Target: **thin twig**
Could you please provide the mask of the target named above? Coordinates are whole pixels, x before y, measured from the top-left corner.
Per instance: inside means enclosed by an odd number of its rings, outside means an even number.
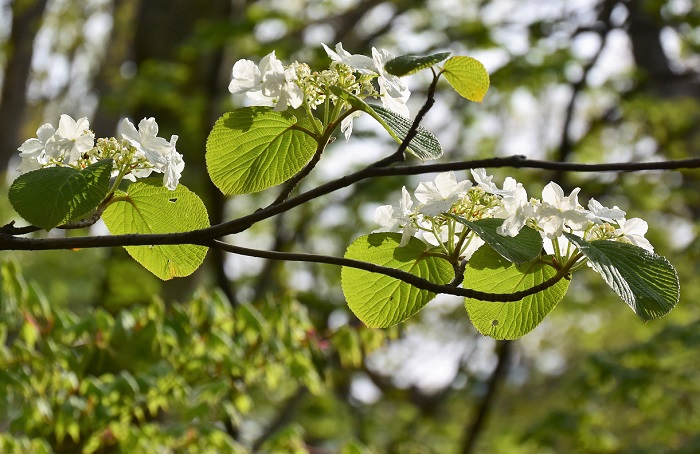
[[[563,279],[568,277],[573,262],[558,270],[554,276],[540,284],[524,290],[512,293],[499,294],[483,292],[471,289],[455,287],[452,283],[444,284],[438,284],[401,270],[382,266],[367,262],[339,257],[314,254],[284,252],[252,249],[233,245],[217,240],[206,243],[207,246],[224,250],[235,254],[275,260],[317,263],[321,263],[360,269],[385,275],[395,278],[421,289],[436,293],[449,294],[492,302],[509,302],[518,301],[528,296],[544,291]]]

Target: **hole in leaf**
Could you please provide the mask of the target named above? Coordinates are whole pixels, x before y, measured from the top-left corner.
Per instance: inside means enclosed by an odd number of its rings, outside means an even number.
[[[177,200],[177,198],[171,198],[170,197],[169,202],[175,203]]]
[[[492,326],[497,326],[499,323],[499,321],[497,320],[493,320],[492,322]]]

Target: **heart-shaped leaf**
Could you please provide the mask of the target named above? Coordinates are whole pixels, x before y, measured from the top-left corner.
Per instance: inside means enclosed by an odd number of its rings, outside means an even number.
[[[184,232],[205,228],[210,225],[206,208],[199,197],[181,184],[173,191],[163,186],[160,179],[149,178],[129,185],[126,192],[118,191],[115,195],[115,200],[120,200],[110,204],[103,214],[103,220],[112,234],[150,234]],[[190,275],[202,264],[207,252],[207,247],[188,244],[173,245],[125,246],[126,251],[139,263],[155,275],[163,280]]]
[[[473,58],[465,56],[457,56],[451,58],[446,61],[442,71],[446,79],[455,90],[463,97],[471,101],[477,102],[481,102],[488,90],[490,83],[488,74],[482,63]]]
[[[246,107],[227,113],[218,119],[209,135],[206,146],[206,163],[211,180],[224,194],[231,195],[257,192],[284,182],[300,171],[314,154],[317,146],[316,140],[298,124],[295,116],[288,112],[277,112],[268,107]]]
[[[431,292],[419,289],[407,283],[385,275],[343,266],[341,273],[342,288],[349,306],[355,315],[368,326],[374,328],[387,327],[404,321],[422,309],[436,295]],[[348,248],[344,257],[368,262],[405,271],[436,283],[447,284],[454,278],[454,272],[451,265],[444,259],[426,254],[428,247],[425,243],[412,237],[406,246],[399,247],[402,235],[397,233],[376,233],[358,238]]]
[[[10,188],[8,196],[13,208],[26,220],[35,225],[48,230],[88,213],[96,208],[106,196],[109,189],[110,176],[113,164],[111,159],[104,159],[79,171],[69,167],[48,167],[32,171],[20,176],[15,180]]]
[[[569,280],[563,277],[559,282],[544,290],[514,302],[491,302],[469,298],[465,298],[465,306],[472,322],[480,333],[497,339],[515,339],[526,334],[535,328],[554,308],[563,297],[568,289]],[[552,267],[540,261],[517,265],[508,261],[487,244],[476,251],[469,261],[465,270],[463,286],[479,291],[498,294],[513,293],[529,289],[544,282],[554,276],[557,271]]]

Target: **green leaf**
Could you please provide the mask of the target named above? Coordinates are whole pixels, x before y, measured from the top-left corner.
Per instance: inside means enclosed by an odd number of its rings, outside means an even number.
[[[666,258],[630,244],[605,240],[588,242],[575,235],[565,232],[564,235],[587,257],[592,268],[602,276],[604,280],[632,309],[644,322],[667,315],[678,303],[680,296],[680,285],[676,271]]]
[[[474,221],[469,221],[459,216],[448,214],[448,216],[465,225],[472,230],[483,240],[501,255],[508,260],[517,264],[521,264],[533,261],[540,256],[542,248],[542,239],[540,234],[533,229],[526,226],[522,228],[516,237],[504,236],[497,233],[498,228],[505,220],[491,218]]]
[[[565,277],[551,287],[515,302],[490,302],[469,298],[465,298],[465,307],[473,324],[480,333],[498,339],[515,339],[526,334],[535,328],[554,308],[563,297],[568,289],[569,281]],[[538,261],[517,265],[508,261],[487,244],[476,251],[467,264],[464,275],[464,287],[484,292],[500,294],[526,290],[544,282],[556,274],[556,270],[550,266]]]
[[[300,129],[295,116],[288,112],[277,112],[268,107],[246,107],[225,114],[218,119],[209,135],[206,146],[206,163],[211,180],[225,195],[252,193],[277,185],[287,180],[300,171],[315,153],[317,146],[316,139]]]
[[[374,328],[387,327],[404,321],[418,312],[436,295],[431,292],[419,289],[407,283],[385,275],[343,266],[341,273],[342,288],[349,306],[355,315],[368,326]],[[441,258],[427,255],[428,245],[415,238],[411,238],[407,245],[399,247],[402,235],[397,233],[375,233],[358,238],[347,248],[345,258],[360,260],[387,267],[399,269],[439,284],[448,284],[454,277],[454,272],[449,262]]]
[[[390,74],[400,77],[412,74],[441,62],[450,56],[450,52],[445,52],[441,53],[438,53],[427,56],[423,56],[405,55],[397,57],[387,62],[384,68]]]
[[[412,123],[412,121],[381,106],[372,104],[368,104],[375,114],[369,113],[379,121],[398,143],[402,143],[407,135]],[[423,161],[428,160],[436,159],[443,155],[443,151],[441,145],[437,138],[430,132],[421,126],[418,126],[415,137],[411,141],[407,150]]]
[[[392,112],[380,106],[372,104],[368,104],[361,99],[339,88],[335,87],[333,93],[346,100],[350,105],[359,110],[366,112],[379,122],[398,143],[402,143],[412,125],[412,121],[402,116]],[[443,153],[442,148],[437,138],[430,132],[421,126],[418,126],[416,134],[409,144],[408,151],[424,161],[439,158]]]
[[[125,201],[112,202],[101,217],[112,234],[158,234],[184,232],[209,227],[210,224],[205,206],[199,197],[181,184],[173,192],[163,186],[160,179],[150,178],[129,185],[126,192],[117,191],[115,199],[124,197]],[[165,280],[190,275],[202,264],[208,247],[186,244],[177,245],[125,246],[126,251],[139,263],[159,278]]]
[[[473,58],[465,56],[457,56],[447,60],[443,68],[442,72],[449,83],[461,96],[471,101],[477,102],[481,102],[488,90],[490,82],[488,73],[482,63]]]
[[[13,207],[24,219],[33,224],[48,230],[88,213],[96,208],[107,195],[112,167],[112,159],[106,159],[97,162],[80,171],[69,167],[48,167],[29,172],[20,176],[15,180],[10,188],[8,196]]]

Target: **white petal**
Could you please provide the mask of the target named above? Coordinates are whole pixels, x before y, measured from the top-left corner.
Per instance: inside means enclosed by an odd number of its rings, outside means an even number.
[[[356,111],[347,116],[342,120],[341,125],[341,133],[343,133],[347,141],[348,141],[353,129],[353,120],[361,115],[362,111]]]
[[[232,69],[232,79],[228,88],[232,94],[237,94],[244,93],[259,86],[261,82],[261,74],[257,65],[253,61],[242,59],[235,63]]]

